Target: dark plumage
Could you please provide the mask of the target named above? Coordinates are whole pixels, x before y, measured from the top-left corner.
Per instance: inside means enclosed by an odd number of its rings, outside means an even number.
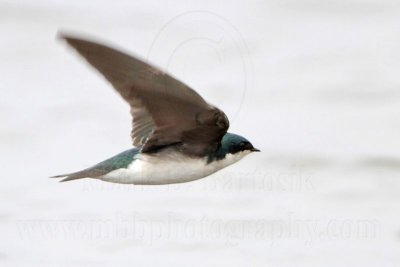
[[[222,137],[227,131],[229,127],[229,122],[225,114],[217,108],[208,104],[202,97],[189,87],[162,71],[138,59],[104,45],[70,36],[60,35],[65,40],[110,82],[120,95],[130,104],[132,117],[132,141],[134,146],[142,146],[142,152],[155,152],[160,148],[171,145],[179,145],[179,149],[184,153],[189,155],[204,156],[216,150]]]

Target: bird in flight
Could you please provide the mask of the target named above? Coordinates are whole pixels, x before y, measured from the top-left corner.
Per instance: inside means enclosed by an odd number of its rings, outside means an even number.
[[[228,119],[224,112],[207,102],[195,91],[183,83],[157,68],[148,64],[137,58],[102,44],[68,35],[60,34],[61,38],[72,47],[93,67],[102,74],[129,105],[132,118],[132,127],[131,136],[133,148],[125,151],[84,170],[67,174],[54,176],[51,178],[63,178],[61,182],[69,181],[84,178],[91,178],[114,183],[146,185],[156,185],[188,182],[205,177],[238,161],[251,152],[259,151],[245,138],[239,135],[227,132],[229,125]]]

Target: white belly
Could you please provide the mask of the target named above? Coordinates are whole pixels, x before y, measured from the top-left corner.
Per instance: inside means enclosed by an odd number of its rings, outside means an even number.
[[[207,159],[189,158],[178,153],[177,152],[152,155],[144,154],[139,155],[127,168],[115,170],[99,178],[104,181],[127,184],[156,185],[188,182],[205,177],[225,167],[236,162],[249,153],[250,152],[240,152],[233,155],[232,154],[228,154],[225,159],[212,162],[207,165]]]

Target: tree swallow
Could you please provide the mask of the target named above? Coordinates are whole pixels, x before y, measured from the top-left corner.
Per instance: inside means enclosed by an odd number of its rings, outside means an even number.
[[[137,58],[102,44],[66,35],[60,36],[107,79],[124,100],[129,103],[132,117],[132,125],[131,138],[134,147],[84,170],[67,174],[54,176],[53,178],[63,178],[61,182],[85,178],[92,178],[115,183],[145,185],[156,185],[188,182],[202,178],[238,161],[251,152],[259,151],[245,138],[236,134],[228,133],[229,121],[223,111],[207,103],[201,96],[188,86],[169,75]]]

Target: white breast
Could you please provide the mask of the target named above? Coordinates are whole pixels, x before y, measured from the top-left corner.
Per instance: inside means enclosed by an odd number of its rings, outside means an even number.
[[[109,182],[130,184],[154,185],[180,183],[187,182],[199,179],[207,176],[227,166],[236,162],[249,153],[248,151],[245,151],[234,154],[228,154],[224,159],[208,163],[207,162],[207,158],[191,158],[176,152],[165,151],[165,153],[152,155],[144,154],[139,155],[126,169],[121,169],[115,170],[99,178]]]

